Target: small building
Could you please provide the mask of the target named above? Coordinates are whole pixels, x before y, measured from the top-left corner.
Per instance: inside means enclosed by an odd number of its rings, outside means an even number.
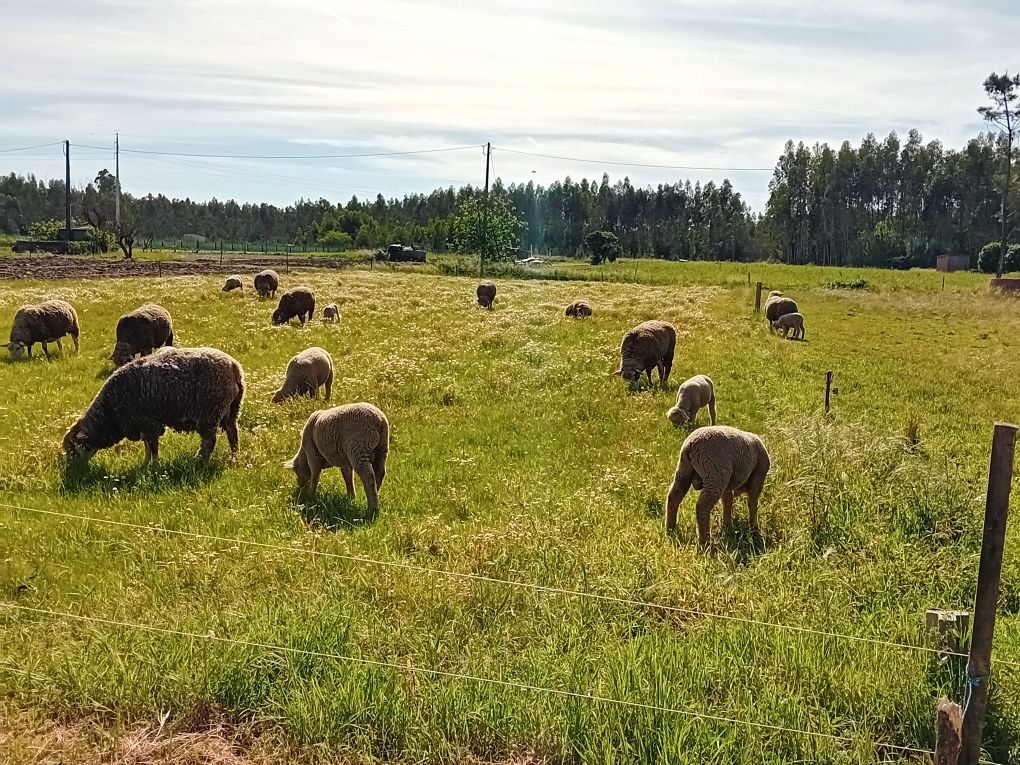
[[[936,267],[939,272],[951,272],[961,270],[968,270],[970,267],[970,256],[964,255],[945,255],[937,257]]]

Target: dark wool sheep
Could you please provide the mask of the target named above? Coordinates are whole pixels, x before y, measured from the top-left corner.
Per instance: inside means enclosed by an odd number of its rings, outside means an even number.
[[[125,364],[137,355],[147,355],[157,348],[165,346],[172,346],[174,341],[172,318],[166,309],[156,304],[148,303],[120,318],[116,328],[116,345],[110,357],[117,367]]]
[[[67,432],[63,440],[63,448],[69,458],[89,458],[98,450],[110,447],[125,439],[144,442],[146,450],[145,464],[157,462],[159,437],[169,428],[182,432],[196,432],[201,436],[200,459],[208,460],[214,450],[218,428],[224,429],[233,455],[238,451],[237,421],[244,394],[244,375],[240,364],[229,355],[213,348],[166,348],[121,366],[106,381],[84,414]]]
[[[746,492],[748,496],[749,522],[752,527],[757,527],[757,504],[771,465],[769,456],[764,444],[757,435],[726,426],[707,426],[694,431],[683,443],[673,482],[667,498],[666,515],[666,530],[671,534],[675,529],[679,507],[691,486],[701,492],[696,507],[696,515],[700,545],[707,547],[710,539],[710,512],[718,501],[723,500],[723,525],[731,524],[734,494]]]
[[[277,325],[282,325],[297,317],[302,325],[308,320],[312,319],[315,307],[315,300],[313,291],[309,287],[299,286],[285,292],[281,297],[277,308],[272,315],[272,324]]]
[[[582,300],[578,300],[568,305],[565,310],[565,316],[575,318],[583,318],[592,316],[592,308],[589,302]]]
[[[48,343],[55,342],[62,353],[62,336],[71,335],[76,353],[79,349],[79,336],[80,332],[77,314],[72,306],[64,300],[54,299],[45,301],[37,305],[26,305],[19,308],[14,317],[7,346],[11,359],[19,359],[27,351],[29,358],[32,354],[32,346],[36,343],[40,343],[47,358],[50,357]]]
[[[496,286],[490,282],[482,282],[477,286],[476,295],[478,304],[484,308],[491,309],[496,296]]]
[[[642,372],[647,373],[649,384],[652,383],[652,369],[657,369],[661,387],[667,385],[673,361],[676,342],[676,330],[670,323],[657,320],[651,320],[638,325],[626,333],[621,345],[621,364],[619,369],[612,373],[631,383],[637,382]]]
[[[279,278],[277,273],[269,268],[258,273],[254,278],[254,286],[260,298],[275,297],[275,293],[279,286]]]
[[[240,276],[234,275],[227,278],[221,291],[228,292],[235,290],[243,290],[243,283]]]
[[[772,327],[772,323],[776,321],[782,316],[786,314],[799,312],[799,310],[796,302],[790,298],[783,296],[782,293],[770,294],[764,305],[764,310],[766,318],[770,325],[770,332],[775,330]]]
[[[381,487],[385,473],[385,464],[388,452],[388,420],[381,410],[369,403],[358,403],[312,412],[303,428],[300,448],[296,456],[284,464],[295,471],[299,488],[315,496],[321,471],[332,466],[340,467],[349,497],[354,497],[353,472],[357,473],[363,485],[370,513],[375,514],[378,508],[378,491]]]
[[[329,303],[323,308],[322,317],[324,322],[338,323],[341,319],[340,310],[337,304],[333,303]]]

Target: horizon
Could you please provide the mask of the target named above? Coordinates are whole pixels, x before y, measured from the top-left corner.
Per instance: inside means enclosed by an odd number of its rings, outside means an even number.
[[[980,83],[1002,64],[986,55],[1011,45],[1006,2],[990,0],[964,10],[945,2],[858,3],[819,8],[804,0],[787,0],[764,9],[745,0],[729,0],[704,11],[692,3],[638,3],[623,10],[604,4],[552,8],[527,2],[519,14],[450,0],[424,8],[398,0],[335,9],[317,1],[202,4],[177,0],[153,8],[137,0],[53,1],[5,13],[20,32],[9,41],[11,66],[0,90],[10,118],[0,127],[0,150],[71,139],[73,186],[84,186],[103,168],[114,171],[113,134],[120,131],[122,187],[129,194],[289,205],[301,199],[391,198],[484,182],[483,143],[493,142],[493,178],[516,183],[629,177],[634,186],[729,180],[754,213],[763,212],[773,169],[786,141],[858,145],[866,134],[906,136],[911,128],[956,150],[987,127],[975,110],[986,100]],[[63,150],[52,147],[0,154],[8,172],[63,179]],[[186,154],[305,155],[430,151],[396,156],[278,160],[156,155],[150,151]],[[36,41],[48,38],[60,42],[39,59]],[[611,163],[722,168],[692,171]],[[95,55],[96,39],[107,41],[102,55]],[[53,30],[56,13],[65,27]]]

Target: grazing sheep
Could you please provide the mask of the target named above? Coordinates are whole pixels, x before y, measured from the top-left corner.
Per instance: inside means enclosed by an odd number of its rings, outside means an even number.
[[[476,293],[478,304],[484,308],[491,309],[496,295],[496,286],[490,282],[482,282],[477,286]]]
[[[710,534],[710,512],[719,500],[723,500],[723,522],[727,525],[731,523],[734,494],[746,492],[748,497],[749,520],[752,527],[757,527],[757,505],[770,465],[770,459],[764,444],[757,435],[726,426],[713,426],[697,429],[687,437],[682,446],[673,482],[667,497],[666,520],[667,532],[672,533],[676,526],[678,508],[692,486],[701,492],[696,507],[699,542],[702,546],[708,546]]]
[[[228,292],[235,290],[243,290],[243,285],[241,277],[237,275],[234,275],[227,278],[221,291]]]
[[[340,310],[337,304],[333,303],[330,303],[323,308],[322,317],[324,322],[340,322]]]
[[[570,304],[566,307],[565,314],[566,317],[579,318],[583,318],[592,316],[592,307],[586,300],[579,300]]]
[[[299,318],[302,327],[306,320],[312,320],[315,307],[315,300],[313,291],[309,288],[304,286],[299,286],[285,292],[281,297],[277,308],[272,315],[272,324],[279,325],[290,322],[295,317]]]
[[[254,278],[254,286],[260,298],[265,299],[271,297],[275,297],[275,293],[279,286],[279,278],[277,273],[270,269],[265,269],[257,274]]]
[[[116,328],[116,344],[110,358],[118,367],[125,364],[137,355],[148,356],[154,349],[164,346],[172,346],[174,339],[172,319],[168,311],[159,305],[150,303],[144,305],[120,318]]]
[[[378,491],[381,487],[385,473],[385,464],[388,451],[388,420],[381,410],[369,403],[357,403],[312,412],[303,428],[299,452],[284,465],[293,469],[297,477],[299,490],[306,490],[312,497],[316,493],[321,471],[329,467],[340,467],[349,497],[354,497],[353,473],[357,472],[365,490],[369,512],[375,514],[378,508]]]
[[[678,427],[695,421],[698,411],[708,405],[712,425],[716,424],[717,419],[715,394],[712,380],[705,375],[697,375],[690,378],[681,384],[678,390],[675,406],[668,410],[667,417],[674,426]]]
[[[201,446],[197,456],[204,461],[208,460],[214,449],[218,427],[225,431],[232,454],[238,451],[237,419],[244,395],[244,375],[240,364],[229,355],[212,348],[165,348],[120,367],[106,381],[84,414],[65,434],[62,447],[69,458],[89,458],[100,449],[111,447],[123,439],[144,442],[146,451],[145,464],[157,463],[159,439],[167,427],[182,432],[197,432],[201,437]]]
[[[626,333],[621,345],[621,367],[611,374],[621,376],[624,380],[633,383],[638,381],[642,372],[646,372],[650,385],[652,381],[651,369],[657,369],[661,386],[667,385],[673,361],[676,341],[676,331],[672,325],[664,321],[652,320],[638,325]]]
[[[25,305],[19,308],[14,317],[7,346],[11,359],[19,359],[26,351],[30,359],[32,355],[32,346],[36,343],[40,343],[47,358],[50,358],[48,343],[55,342],[62,353],[62,336],[71,335],[76,353],[79,349],[79,336],[80,332],[77,314],[72,306],[64,300],[55,299],[45,301],[37,305]]]
[[[790,330],[793,329],[793,339],[804,339],[805,333],[803,315],[799,313],[788,313],[781,316],[776,320],[771,322],[771,326],[773,330],[782,330],[784,339],[786,338]]]
[[[306,395],[316,398],[320,387],[324,386],[326,402],[330,398],[333,379],[333,363],[330,354],[322,348],[314,347],[305,350],[292,357],[288,363],[284,382],[272,397],[272,403],[279,403],[293,396]]]
[[[783,315],[798,312],[798,308],[797,303],[793,300],[784,296],[782,292],[772,291],[765,302],[764,307],[765,316],[770,325],[770,332],[774,331],[772,324]]]

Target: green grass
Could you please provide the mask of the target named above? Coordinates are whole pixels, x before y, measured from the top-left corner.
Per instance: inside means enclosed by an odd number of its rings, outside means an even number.
[[[501,279],[494,312],[474,306],[474,280],[385,269],[291,274],[343,310],[341,326],[270,327],[271,304],[219,291],[220,276],[7,284],[0,294],[0,326],[8,327],[17,305],[53,294],[76,304],[83,328],[81,355],[0,366],[0,502],[280,546],[280,550],[69,520],[0,507],[0,592],[7,603],[538,686],[847,737],[850,743],[382,667],[0,609],[0,701],[15,718],[81,720],[121,732],[170,712],[166,731],[196,730],[213,714],[276,746],[278,761],[529,762],[871,763],[914,760],[881,744],[932,748],[935,699],[961,695],[959,672],[923,653],[619,603],[561,595],[307,554],[313,549],[921,645],[925,608],[969,608],[973,599],[992,421],[1020,419],[1020,302],[988,294],[986,277],[951,273],[943,293],[940,274],[752,265],[751,278],[795,296],[806,318],[807,342],[781,341],[752,313],[746,265],[628,262],[594,270],[646,284]],[[170,308],[180,345],[215,345],[241,360],[248,377],[239,459],[231,463],[222,437],[212,469],[195,466],[196,435],[165,435],[161,476],[141,472],[142,446],[131,442],[98,454],[88,470],[64,475],[59,454],[60,437],[103,383],[117,316],[148,299]],[[774,460],[754,536],[741,499],[731,531],[715,525],[716,549],[705,555],[694,546],[693,497],[685,501],[678,544],[663,535],[663,503],[683,437],[664,417],[679,382],[699,372],[715,379],[721,422],[761,433]],[[379,516],[366,520],[362,496],[348,504],[338,470],[325,472],[321,502],[305,507],[294,500],[294,476],[280,464],[294,454],[303,419],[322,402],[268,403],[290,355],[313,344],[331,350],[337,370],[333,402],[372,401],[389,414],[392,442]],[[650,317],[672,320],[680,334],[671,390],[630,392],[612,371],[624,330]],[[987,750],[999,763],[1020,759],[1020,669],[999,665],[994,674]],[[1020,529],[1014,521],[1008,537],[995,656],[1020,660]],[[566,321],[561,307],[580,296],[593,301],[593,320]],[[834,418],[821,414],[824,372],[835,371]],[[866,290],[828,290],[823,284],[866,278]],[[902,435],[917,422],[921,444],[907,449]]]

